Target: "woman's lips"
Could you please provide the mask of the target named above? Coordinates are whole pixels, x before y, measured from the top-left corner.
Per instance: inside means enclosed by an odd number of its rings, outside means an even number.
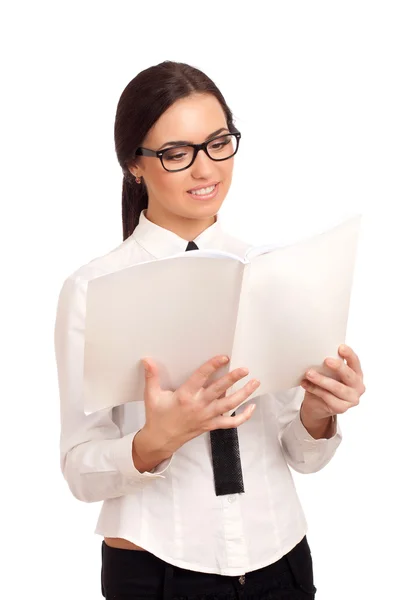
[[[193,199],[198,200],[206,200],[214,198],[217,195],[219,187],[219,183],[217,183],[214,188],[210,193],[204,194],[193,193],[190,191],[187,192]],[[204,190],[208,188],[206,187],[212,187],[210,186],[205,186]]]

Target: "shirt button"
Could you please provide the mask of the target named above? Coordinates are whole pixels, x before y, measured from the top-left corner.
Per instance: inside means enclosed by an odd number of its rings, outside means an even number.
[[[232,495],[228,497],[228,502],[231,503],[235,502],[236,501],[236,497],[233,495]]]

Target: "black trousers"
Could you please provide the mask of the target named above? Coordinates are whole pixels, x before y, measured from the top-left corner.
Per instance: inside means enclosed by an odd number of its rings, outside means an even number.
[[[112,548],[102,542],[102,562],[101,577],[102,593],[106,600],[266,600],[314,600],[316,590],[313,579],[313,568],[311,554],[306,535],[290,552],[276,562],[263,568],[246,574],[244,578],[207,574],[183,569],[170,565],[146,551],[125,550]]]

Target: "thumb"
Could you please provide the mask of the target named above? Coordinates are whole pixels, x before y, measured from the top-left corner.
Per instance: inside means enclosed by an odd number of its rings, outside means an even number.
[[[150,396],[159,391],[158,369],[154,362],[150,359],[146,357],[142,359],[142,363],[144,367],[145,381],[145,397]]]

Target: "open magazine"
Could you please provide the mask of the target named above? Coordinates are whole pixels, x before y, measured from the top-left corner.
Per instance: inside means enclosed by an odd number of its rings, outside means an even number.
[[[300,384],[306,370],[312,366],[323,373],[322,361],[329,356],[337,356],[338,346],[345,341],[361,216],[357,215],[326,231],[295,243],[274,248],[252,247],[243,258],[218,250],[196,250],[138,264],[93,279],[88,284],[85,335],[84,380],[84,408],[86,413],[144,399],[144,371],[140,360],[146,356],[152,357],[159,367],[161,387],[175,390],[200,366],[215,355],[226,353],[231,359],[227,366],[220,369],[210,381],[237,367],[247,367],[250,374],[229,389],[227,395],[242,387],[249,378],[258,378],[261,384],[250,397],[294,387]]]

